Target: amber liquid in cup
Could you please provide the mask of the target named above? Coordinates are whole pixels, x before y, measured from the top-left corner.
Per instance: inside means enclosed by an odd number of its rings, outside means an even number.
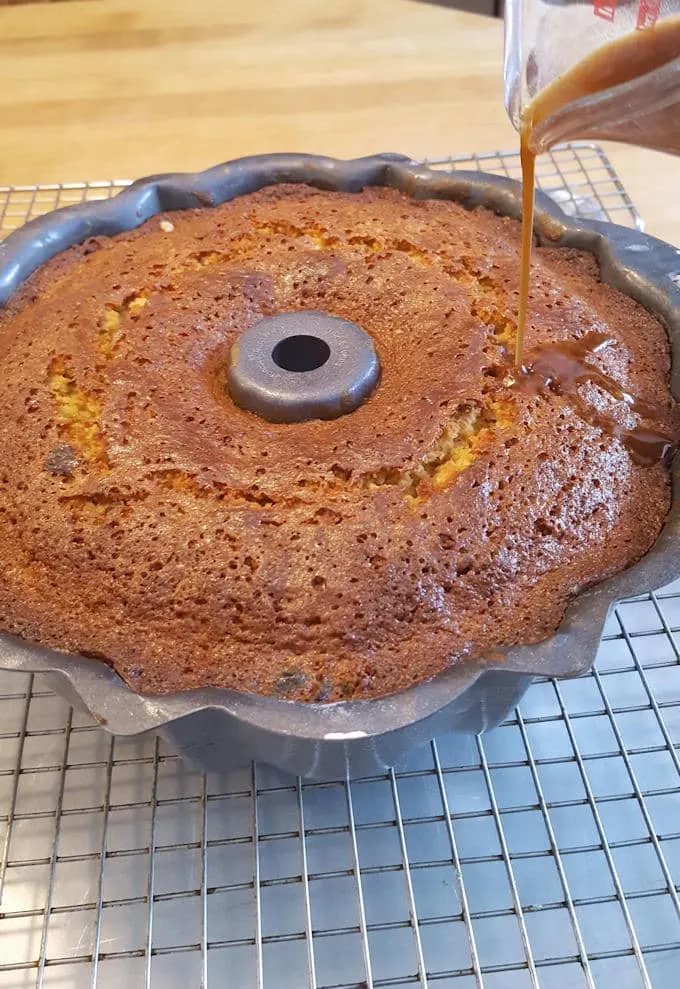
[[[628,139],[633,143],[680,154],[680,92],[675,92],[670,100],[649,101],[651,109],[640,120],[640,115],[630,116],[629,92],[624,85],[649,75],[680,58],[680,17],[673,17],[645,30],[633,32],[600,47],[536,95],[522,114],[520,128],[523,209],[519,307],[514,357],[517,366],[521,366],[527,317],[533,225],[535,170],[535,156],[559,141],[589,135],[592,130],[593,104],[573,108],[568,120],[551,130],[551,121],[557,121],[561,111],[583,99],[605,93],[610,94],[603,112],[598,108],[598,133],[602,138]],[[680,66],[678,66],[676,87],[680,91]],[[654,92],[654,82],[650,79],[650,92]]]

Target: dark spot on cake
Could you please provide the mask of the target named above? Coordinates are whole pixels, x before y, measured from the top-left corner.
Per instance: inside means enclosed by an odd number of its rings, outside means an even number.
[[[275,683],[275,691],[278,695],[287,696],[303,689],[307,683],[307,677],[301,669],[295,667],[294,669],[285,671],[281,673]]]
[[[547,521],[547,520],[543,518],[536,519],[535,526],[536,530],[542,535],[547,536],[553,535],[555,531],[554,526]]]
[[[77,452],[74,447],[67,443],[59,443],[48,455],[45,462],[46,469],[53,475],[63,477],[71,477],[75,472],[79,464],[79,460]]]
[[[105,238],[101,237],[90,237],[81,245],[81,253],[85,256],[90,255],[101,249],[103,245],[107,242]]]
[[[331,697],[333,690],[333,685],[332,680],[327,676],[322,677],[322,678],[314,700],[317,702],[323,702],[327,700]]]
[[[457,576],[460,577],[466,576],[473,569],[474,565],[474,560],[470,557],[464,557],[459,563],[457,567]]]

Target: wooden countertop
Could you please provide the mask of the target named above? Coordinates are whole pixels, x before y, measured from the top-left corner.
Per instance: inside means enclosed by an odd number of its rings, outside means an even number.
[[[230,157],[273,150],[313,151],[347,157],[390,149],[427,157],[517,147],[517,138],[504,113],[502,98],[502,24],[492,19],[407,0],[170,0],[75,0],[65,3],[0,7],[0,185],[134,177],[160,171],[199,169]],[[607,151],[652,233],[680,244],[680,158],[614,145]]]

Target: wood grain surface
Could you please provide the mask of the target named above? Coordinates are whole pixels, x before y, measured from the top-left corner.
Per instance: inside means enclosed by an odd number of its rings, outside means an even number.
[[[276,150],[314,151],[346,157],[387,150],[402,151],[418,157],[517,147],[517,138],[505,115],[502,98],[502,22],[410,0],[75,0],[69,3],[0,7],[0,184],[134,177],[160,171],[198,169],[233,156]],[[652,232],[675,243],[680,242],[680,159],[617,145],[606,149]]]

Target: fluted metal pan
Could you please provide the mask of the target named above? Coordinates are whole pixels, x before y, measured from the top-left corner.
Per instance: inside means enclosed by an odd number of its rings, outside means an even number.
[[[672,506],[661,533],[651,550],[630,569],[579,594],[571,603],[557,632],[539,644],[509,648],[490,660],[465,662],[403,692],[373,700],[309,704],[209,688],[158,697],[136,695],[106,664],[42,647],[0,634],[0,668],[45,673],[55,690],[86,709],[107,731],[124,736],[157,730],[181,755],[208,771],[243,765],[254,758],[304,776],[323,777],[374,772],[398,762],[407,750],[443,731],[479,732],[499,724],[536,676],[577,676],[591,666],[608,609],[620,598],[663,585],[680,574],[680,534],[679,457],[672,464]],[[303,183],[330,190],[358,191],[368,185],[394,187],[413,197],[453,199],[470,208],[481,204],[503,215],[521,216],[520,185],[510,180],[477,172],[446,172],[430,169],[399,155],[380,155],[349,161],[299,154],[277,154],[238,159],[195,174],[159,175],[140,180],[111,199],[66,207],[31,221],[0,244],[0,306],[34,270],[56,254],[95,235],[112,235],[134,228],[161,211],[210,207],[275,183]],[[598,259],[603,280],[632,297],[658,316],[667,328],[672,354],[671,389],[680,397],[680,289],[674,278],[680,271],[680,254],[673,247],[642,233],[606,222],[582,221],[567,216],[551,199],[538,193],[535,227],[539,241],[590,250]]]

